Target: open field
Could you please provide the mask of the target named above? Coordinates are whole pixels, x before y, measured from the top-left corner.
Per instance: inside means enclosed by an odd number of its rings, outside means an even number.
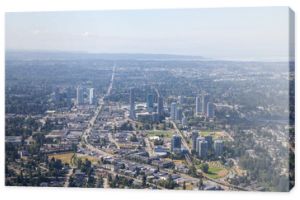
[[[55,159],[59,159],[64,163],[72,164],[71,163],[71,161],[74,154],[73,152],[70,152],[66,153],[62,153],[54,154],[50,154],[49,153],[48,158],[52,158],[53,156]]]
[[[190,183],[187,183],[186,186],[186,190],[193,190],[194,189],[194,185]]]
[[[171,138],[174,133],[173,131],[169,130],[166,131],[162,130],[150,130],[152,131],[148,131],[145,133],[149,136],[158,136],[162,137]]]
[[[215,140],[219,139],[227,141],[228,141],[233,139],[229,136],[229,134],[224,131],[200,131],[200,135],[204,137],[206,136],[210,136],[209,135],[213,137],[214,141]]]
[[[64,163],[73,164],[72,161],[74,154],[73,152],[70,152],[66,153],[50,154],[47,156],[50,158],[54,157],[55,159],[59,159]],[[82,154],[77,154],[76,152],[75,157],[76,155],[77,159],[81,159],[83,162],[86,158],[87,159],[93,163],[95,163],[99,160],[97,158],[90,156]]]
[[[215,179],[217,179],[222,178],[228,174],[228,170],[218,161],[211,161],[213,162],[208,162],[209,168],[208,173],[206,173],[204,174],[210,178]],[[200,168],[200,165],[198,165],[197,168]]]

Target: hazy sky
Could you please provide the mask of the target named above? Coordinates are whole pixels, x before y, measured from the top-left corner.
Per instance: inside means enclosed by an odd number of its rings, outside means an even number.
[[[107,53],[156,53],[197,55],[212,58],[257,59],[271,59],[276,60],[288,57],[288,8],[282,7],[271,7],[267,8],[233,8],[162,10],[97,11],[55,12],[6,13],[6,50],[47,50],[80,51]]]

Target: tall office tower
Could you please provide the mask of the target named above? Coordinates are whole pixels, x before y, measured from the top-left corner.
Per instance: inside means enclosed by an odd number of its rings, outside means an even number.
[[[180,105],[181,103],[181,106],[184,102],[184,97],[182,96],[178,96],[178,101]]]
[[[55,103],[55,104],[59,103],[61,95],[60,92],[59,88],[55,88],[54,95],[53,96],[53,100]]]
[[[209,102],[208,101],[207,108],[207,117],[210,118],[214,118],[215,114],[215,105],[213,103]]]
[[[182,119],[183,114],[182,109],[183,108],[178,108],[177,110],[176,108],[175,119],[177,121],[181,121]]]
[[[176,119],[176,114],[177,110],[176,106],[177,108],[176,102],[172,102],[171,104],[170,115],[171,119],[174,120]]]
[[[158,100],[157,105],[157,112],[159,116],[159,117],[163,116],[164,112],[163,103],[163,97],[159,96],[158,95],[158,99],[157,102]]]
[[[147,111],[149,112],[153,112],[154,102],[154,98],[153,94],[148,94],[147,97]]]
[[[135,119],[136,118],[135,111],[135,99],[134,88],[130,88],[130,100],[129,98],[130,102],[130,117],[131,119]]]
[[[89,104],[93,105],[95,103],[94,94],[94,88],[89,88]]]
[[[79,85],[77,88],[77,99],[76,97],[77,102],[76,100],[77,105],[81,105],[84,104],[84,97],[83,90]]]
[[[187,117],[183,116],[181,122],[184,127],[187,126]]]
[[[207,108],[206,110],[207,106],[207,105],[209,101],[209,95],[204,93],[202,93],[202,110],[203,114],[207,114]]]
[[[205,138],[205,142],[206,140],[208,144],[208,149],[211,150],[212,148],[213,143],[213,139],[211,135],[208,135],[203,138]]]
[[[69,86],[66,90],[66,94],[67,102],[68,106],[71,106],[72,102],[72,90]]]
[[[199,152],[199,145],[200,141],[205,141],[205,138],[200,136],[198,136],[196,140],[196,152]]]
[[[171,141],[171,150],[172,152],[176,151],[180,151],[181,149],[181,137],[178,135],[173,135]]]
[[[207,141],[203,140],[201,140],[200,142],[199,140],[198,154],[199,158],[204,159],[208,158],[207,157],[208,151],[208,145]]]
[[[198,131],[193,131],[191,136],[192,144],[192,150],[196,151],[197,147],[197,141],[198,135],[199,137]]]
[[[195,115],[196,115],[201,112],[201,107],[200,98],[201,97],[197,96],[195,102],[196,106],[195,111]]]
[[[223,151],[223,141],[221,140],[215,140],[214,143],[214,153],[216,157],[218,157],[222,155]]]

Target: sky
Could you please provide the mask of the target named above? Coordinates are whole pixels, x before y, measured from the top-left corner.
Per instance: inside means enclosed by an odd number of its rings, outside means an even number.
[[[288,7],[262,7],[260,8],[227,8],[163,10],[139,10],[87,11],[45,12],[28,12],[6,13],[5,20],[5,43],[6,50],[24,50],[79,51],[97,53],[144,53],[167,54],[196,55],[208,58],[215,58],[245,60],[285,60],[288,56],[288,39],[289,33],[288,29],[289,11]]]

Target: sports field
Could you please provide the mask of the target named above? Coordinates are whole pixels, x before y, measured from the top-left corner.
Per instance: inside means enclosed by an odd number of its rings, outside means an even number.
[[[217,179],[222,178],[228,174],[228,169],[224,168],[226,167],[224,166],[218,161],[210,161],[212,162],[208,162],[209,168],[208,173],[203,173],[210,178],[215,179]],[[201,164],[196,167],[200,169]]]

